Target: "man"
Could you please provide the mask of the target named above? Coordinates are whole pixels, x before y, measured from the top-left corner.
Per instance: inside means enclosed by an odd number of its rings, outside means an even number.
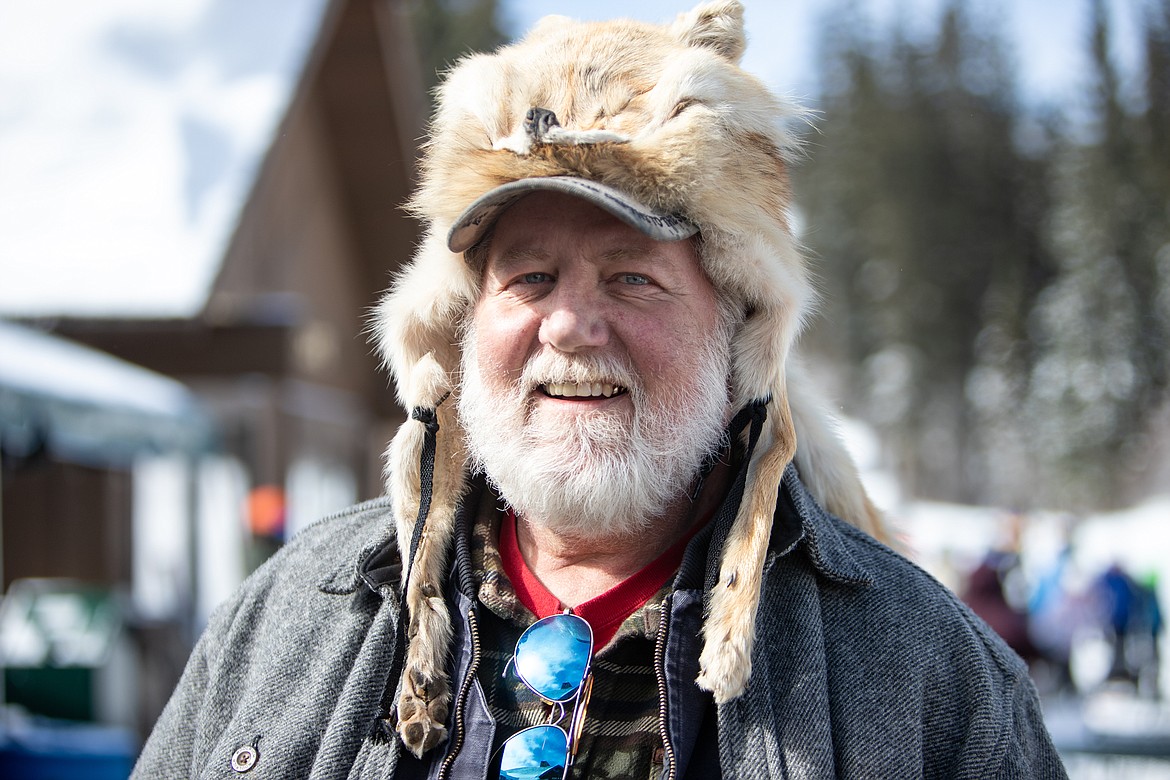
[[[548,19],[518,45],[463,61],[444,83],[414,208],[428,228],[422,246],[380,307],[377,330],[403,405],[412,411],[388,451],[387,496],[303,531],[216,613],[135,771],[138,777],[208,776],[456,778],[513,777],[1064,777],[1024,666],[989,629],[933,580],[857,527],[881,534],[877,516],[788,353],[812,296],[807,271],[789,229],[786,169],[794,144],[780,121],[798,115],[737,66],[745,44],[739,2],[701,5],[669,26]]]

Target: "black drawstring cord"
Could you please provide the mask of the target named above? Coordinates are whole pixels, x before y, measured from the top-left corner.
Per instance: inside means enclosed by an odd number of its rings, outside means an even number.
[[[762,401],[755,401],[742,408],[728,425],[725,432],[726,437],[723,443],[717,448],[705,455],[700,465],[699,473],[691,493],[691,501],[697,501],[701,493],[707,479],[718,464],[729,444],[734,444],[734,440],[738,437],[747,423],[750,417],[755,414],[755,408],[757,404],[766,404],[771,400],[769,398]]]
[[[409,579],[426,520],[429,514],[433,493],[434,472],[437,447],[437,434],[440,428],[437,418],[437,409],[451,394],[447,393],[438,400],[434,407],[414,407],[411,412],[411,419],[422,423],[425,429],[424,441],[420,456],[420,503],[413,531],[408,557],[405,562],[403,585],[404,591]]]

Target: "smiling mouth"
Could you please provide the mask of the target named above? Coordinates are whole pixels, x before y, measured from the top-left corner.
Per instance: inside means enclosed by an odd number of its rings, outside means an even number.
[[[585,383],[560,382],[541,385],[542,392],[549,397],[567,399],[610,398],[627,393],[627,389],[621,386],[610,383]]]

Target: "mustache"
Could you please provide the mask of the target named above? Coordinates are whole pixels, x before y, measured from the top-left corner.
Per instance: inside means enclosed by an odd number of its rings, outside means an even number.
[[[517,389],[526,394],[551,384],[564,383],[598,384],[615,386],[633,393],[641,393],[642,385],[636,373],[627,361],[619,355],[571,354],[545,350],[532,357],[527,361],[517,382]]]

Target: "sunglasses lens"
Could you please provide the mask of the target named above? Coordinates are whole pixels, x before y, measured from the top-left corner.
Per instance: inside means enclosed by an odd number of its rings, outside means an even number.
[[[563,780],[568,752],[567,735],[558,726],[544,725],[529,728],[515,734],[506,741],[503,748],[500,775],[501,780],[537,779],[542,780]]]
[[[592,651],[592,631],[585,620],[570,614],[559,614],[542,619],[527,629],[518,642],[515,655],[515,666],[518,674],[533,691],[548,701],[557,702],[566,701],[574,696],[583,681]]]

